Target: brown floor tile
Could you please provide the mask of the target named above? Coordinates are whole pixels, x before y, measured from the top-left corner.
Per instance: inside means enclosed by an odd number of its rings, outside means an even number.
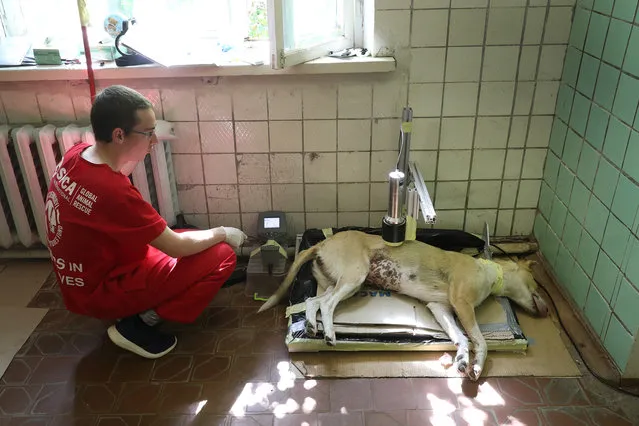
[[[240,293],[235,293],[232,298],[231,306],[246,307],[253,307],[258,308],[265,302],[259,301],[254,300],[252,296],[246,296],[243,291]]]
[[[441,411],[444,408],[449,409],[452,411],[457,408],[457,401],[458,397],[461,393],[461,389],[456,389],[448,379],[430,378],[413,378],[412,381],[417,408],[427,410],[436,409]]]
[[[324,380],[297,380],[289,391],[290,392],[290,396],[302,406],[302,411],[306,410],[310,412],[321,413],[331,411],[331,385],[332,381]]]
[[[164,414],[164,413],[173,414],[195,414],[200,412],[206,402],[201,398],[202,388],[202,384],[188,383],[166,383],[162,390],[158,412]]]
[[[229,378],[232,358],[230,356],[214,355],[195,355],[194,358],[193,373],[192,371],[191,381],[201,382],[214,381],[224,381]]]
[[[25,356],[27,352],[31,349],[31,347],[35,341],[37,336],[35,333],[32,333],[22,346],[16,353],[16,357],[21,357]]]
[[[330,408],[331,412],[343,412],[344,410],[348,412],[363,410],[373,410],[372,395],[371,380],[367,379],[345,379],[331,382],[330,395]]]
[[[24,417],[20,416],[20,417],[16,416],[11,418],[7,420],[7,426],[49,426],[51,422],[51,419],[46,417]]]
[[[244,394],[246,385],[244,383],[232,381],[231,382],[223,381],[208,381],[203,384],[200,397],[202,401],[207,401],[202,408],[201,413],[221,415],[238,414],[244,414],[246,409],[246,398]]]
[[[115,410],[120,414],[136,414],[157,413],[160,407],[162,386],[160,383],[125,383],[119,396]]]
[[[222,288],[211,302],[208,307],[227,307],[231,305],[233,296],[234,294],[231,290],[231,288]]]
[[[36,339],[27,355],[41,355],[45,356],[62,355],[76,355],[72,349],[71,342],[73,335],[68,333],[43,332],[38,334]]]
[[[252,354],[271,353],[288,357],[288,349],[285,343],[285,333],[281,330],[261,330],[256,332],[251,345]]]
[[[508,406],[504,407],[493,407],[493,411],[497,419],[498,425],[509,426],[518,426],[522,425],[531,426],[541,426],[545,425],[545,421],[541,412],[537,408],[533,408],[511,407]]]
[[[271,379],[271,369],[273,366],[273,356],[269,354],[259,354],[257,355],[237,355],[234,357],[230,372],[231,377],[235,380],[246,382],[269,382]]]
[[[351,412],[347,413],[321,413],[317,414],[318,425],[325,426],[363,426],[369,423],[364,423],[364,413],[360,412]],[[389,423],[388,426],[392,426]]]
[[[139,426],[185,426],[189,424],[187,421],[188,417],[184,415],[174,415],[170,416],[164,415],[150,415],[146,416],[142,416]]]
[[[64,309],[65,307],[64,302],[61,295],[59,291],[55,290],[40,290],[35,296],[32,300],[27,306],[30,307],[42,308],[55,309]]]
[[[35,415],[66,415],[74,412],[77,392],[76,390],[77,386],[71,383],[62,383],[60,384],[50,384],[44,385],[38,394],[32,408],[31,413]]]
[[[127,354],[119,356],[110,376],[110,381],[115,382],[145,382],[150,380],[154,367],[156,361],[145,359],[134,354]]]
[[[240,327],[241,323],[241,308],[235,307],[212,307],[207,309],[203,312],[205,328],[208,330],[231,329],[236,329]]]
[[[151,380],[154,381],[182,382],[188,381],[190,376],[193,365],[193,357],[189,355],[179,355],[169,354],[159,359],[155,360],[154,368],[152,373]]]
[[[72,414],[68,415],[65,415],[53,417],[49,426],[95,426],[98,420],[95,416],[80,416]]]
[[[329,389],[329,384],[320,382],[299,380],[291,383],[282,382],[276,383],[259,382],[246,384],[239,399],[243,402],[245,413],[273,413],[278,416],[288,415],[296,413],[302,413],[306,414],[328,412],[330,408]]]
[[[106,416],[101,416],[97,421],[97,426],[138,426],[140,420],[140,416],[127,416],[110,415]]]
[[[539,385],[534,378],[501,378],[497,380],[498,386],[497,390],[499,394],[504,400],[505,405],[509,407],[514,406],[540,406],[544,403]]]
[[[108,344],[89,354],[78,358],[77,368],[75,372],[75,378],[76,383],[101,383],[108,382],[114,368],[117,363],[119,355],[125,352],[111,344]]]
[[[431,410],[409,410],[407,413],[407,426],[456,426],[456,422],[454,412],[447,412]]]
[[[190,332],[179,333],[177,337],[178,341],[177,345],[173,352],[175,354],[196,354],[200,353],[207,354],[211,354],[215,353],[219,340],[219,332],[215,332],[207,330],[194,330]]]
[[[589,425],[593,425],[586,411],[583,407],[545,407],[540,409],[543,414],[546,421],[549,426],[566,426]]]
[[[81,387],[76,396],[76,413],[87,414],[104,414],[112,412],[122,388],[122,384],[89,384]]]
[[[588,407],[587,410],[589,416],[591,420],[592,424],[600,426],[632,426],[633,424],[630,420],[616,413],[605,407]],[[639,423],[639,419],[635,419],[636,422]]]
[[[12,360],[0,381],[1,384],[8,385],[20,385],[25,384],[42,359],[43,358],[38,356],[36,357],[17,357]]]
[[[320,425],[317,414],[291,414],[281,418],[275,417],[274,422],[274,426],[298,426],[302,425],[307,426],[318,426]]]
[[[275,310],[271,309],[261,313],[257,313],[259,307],[242,307],[242,315],[241,326],[245,328],[253,328],[261,330],[272,330],[276,327],[277,321],[275,314]]]
[[[492,409],[488,408],[470,407],[466,407],[455,412],[454,417],[457,426],[473,426],[477,425],[490,426],[497,426],[498,424],[495,414]]]
[[[394,379],[381,379],[372,381],[371,385],[374,409],[380,411],[415,409],[417,408],[417,400],[411,379]]]
[[[104,334],[100,333],[100,334],[84,332],[75,332],[71,340],[72,345],[79,355],[84,356],[88,355],[99,350],[106,344],[111,345],[111,341],[107,342]]]
[[[578,379],[568,378],[554,378],[550,379],[542,378],[537,379],[537,380],[544,396],[546,405],[561,406],[589,405],[589,402],[584,392]]]
[[[406,410],[397,410],[393,411],[382,411],[364,412],[364,424],[367,426],[405,426],[407,423],[407,417],[408,415]]]
[[[223,416],[207,414],[199,414],[195,416],[185,416],[185,425],[190,426],[227,426],[230,421],[227,416]]]
[[[231,421],[229,426],[272,426],[274,422],[274,416],[269,414],[256,414],[239,417],[232,417]]]
[[[245,353],[247,354],[252,353],[252,348],[254,345],[256,330],[248,329],[232,329],[230,330],[221,330],[217,332],[218,338],[217,349],[216,353]]]
[[[52,356],[50,357],[44,357],[35,369],[29,381],[32,384],[40,384],[63,383],[67,381],[76,374],[75,372],[80,362],[80,357],[62,356]]]
[[[29,414],[30,408],[31,408],[40,389],[40,386],[5,386],[0,391],[0,415],[12,416]]]

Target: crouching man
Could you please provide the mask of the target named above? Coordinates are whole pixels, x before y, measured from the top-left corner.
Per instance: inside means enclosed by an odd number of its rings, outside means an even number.
[[[80,143],[69,150],[56,168],[49,187],[45,205],[48,246],[66,307],[74,313],[115,322],[108,330],[108,336],[115,345],[147,358],[158,358],[170,352],[176,345],[177,337],[161,332],[158,327],[162,320],[184,323],[193,322],[210,302],[235,268],[236,256],[233,249],[242,245],[247,236],[239,229],[220,226],[205,230],[171,230],[165,221],[141,195],[127,177],[138,162],[142,161],[157,142],[155,132],[156,120],[151,103],[138,92],[122,86],[110,86],[97,96],[91,110],[90,118],[96,141],[95,145]]]

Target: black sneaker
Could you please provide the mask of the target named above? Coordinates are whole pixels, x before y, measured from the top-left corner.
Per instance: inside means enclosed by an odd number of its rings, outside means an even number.
[[[159,358],[165,355],[174,349],[177,343],[177,339],[175,336],[162,333],[155,327],[147,325],[137,314],[123,319],[108,328],[107,333],[111,341],[117,346],[146,358],[153,359]]]

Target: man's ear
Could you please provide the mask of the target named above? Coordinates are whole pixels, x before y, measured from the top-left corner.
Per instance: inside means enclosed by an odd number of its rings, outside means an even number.
[[[124,132],[121,128],[117,128],[113,130],[112,135],[112,142],[117,143],[122,143],[124,139]]]

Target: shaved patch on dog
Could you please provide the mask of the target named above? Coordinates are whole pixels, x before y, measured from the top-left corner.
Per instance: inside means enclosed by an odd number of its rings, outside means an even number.
[[[396,262],[390,259],[381,252],[377,252],[371,257],[370,264],[370,270],[367,277],[367,281],[376,286],[386,290],[399,291],[401,284],[401,273]]]

